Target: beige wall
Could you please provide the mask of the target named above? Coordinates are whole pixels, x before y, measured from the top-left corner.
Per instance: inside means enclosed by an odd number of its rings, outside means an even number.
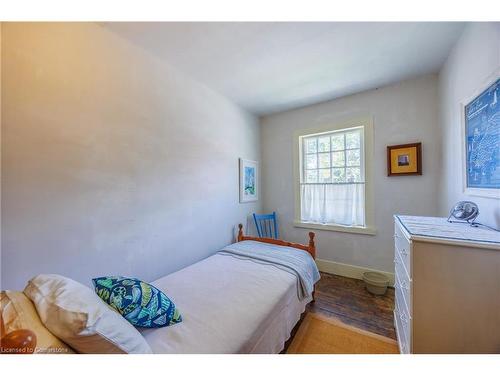
[[[500,191],[496,198],[492,197],[488,198],[463,194],[463,178],[461,150],[463,140],[461,133],[461,112],[460,103],[472,95],[483,86],[487,79],[500,70],[500,23],[472,23],[467,25],[461,37],[453,49],[439,75],[440,124],[442,130],[443,148],[441,166],[443,171],[440,188],[440,215],[448,215],[450,208],[459,200],[472,200],[478,204],[481,213],[476,221],[500,228]]]
[[[374,118],[374,158],[373,163],[376,236],[316,230],[318,258],[325,260],[393,273],[393,214],[434,215],[438,213],[438,191],[440,144],[438,118],[437,75],[429,75],[420,78],[306,107],[268,116],[261,119],[261,137],[262,157],[265,162],[263,169],[263,183],[264,211],[278,211],[281,235],[289,241],[304,241],[309,230],[293,227],[294,207],[292,142],[294,130],[312,128],[346,119],[368,115]],[[422,142],[423,152],[423,176],[410,176],[387,177],[386,145]]]
[[[232,240],[234,226],[260,207],[259,203],[238,204],[238,157],[260,160],[258,120],[219,95],[181,74],[145,51],[96,24],[85,23],[63,24],[5,23],[2,32],[2,283],[1,288],[22,288],[30,277],[40,273],[61,273],[89,285],[92,276],[120,274],[153,280],[211,254]]]

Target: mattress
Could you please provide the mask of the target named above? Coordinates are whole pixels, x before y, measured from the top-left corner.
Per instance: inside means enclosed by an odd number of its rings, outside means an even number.
[[[172,326],[152,329],[142,329],[141,332],[152,349],[154,353],[170,353],[174,354],[201,353],[279,353],[283,349],[292,329],[299,319],[311,297],[300,301],[298,297],[296,276],[270,264],[257,263],[250,260],[216,254],[181,270],[159,279],[152,283],[172,299],[182,314],[183,321]]]

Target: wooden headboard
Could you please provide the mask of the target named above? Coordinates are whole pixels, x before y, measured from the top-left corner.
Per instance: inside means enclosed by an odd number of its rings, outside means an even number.
[[[316,257],[316,253],[315,244],[314,240],[315,234],[314,232],[309,232],[309,242],[307,246],[302,244],[289,242],[277,239],[267,238],[261,238],[248,236],[244,236],[243,231],[243,226],[241,223],[238,225],[239,229],[238,236],[237,240],[238,242],[246,240],[250,240],[278,245],[291,247],[299,249],[306,251],[315,259]]]
[[[37,341],[35,333],[32,331],[27,329],[23,329],[15,330],[7,334],[4,325],[2,314],[0,314],[0,350],[2,354],[33,354],[35,350]]]

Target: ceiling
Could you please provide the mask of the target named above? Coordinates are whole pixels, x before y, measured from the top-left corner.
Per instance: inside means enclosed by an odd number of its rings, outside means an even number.
[[[123,23],[103,23],[102,25],[155,54],[173,66],[257,115],[263,115],[324,101],[389,84],[428,73],[438,72],[464,27],[464,23],[361,23],[323,22],[307,23],[299,22],[273,23],[259,22],[255,23],[159,22],[154,23],[127,22]]]

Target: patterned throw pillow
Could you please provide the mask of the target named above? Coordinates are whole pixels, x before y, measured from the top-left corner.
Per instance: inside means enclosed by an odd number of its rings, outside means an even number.
[[[121,314],[127,321],[136,326],[150,328],[162,327],[169,326],[182,321],[182,317],[172,301],[162,292],[153,286],[138,279],[118,276],[100,277],[93,279],[96,292],[101,299]]]

